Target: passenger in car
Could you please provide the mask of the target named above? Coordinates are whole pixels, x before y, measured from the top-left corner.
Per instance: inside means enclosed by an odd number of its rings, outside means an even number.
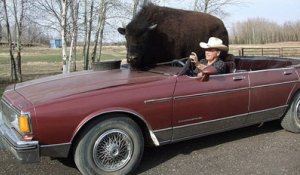
[[[228,49],[228,47],[224,45],[222,40],[218,38],[214,37],[210,37],[208,41],[208,43],[202,42],[200,43],[200,47],[204,49],[205,49],[205,59],[203,59],[199,60],[196,53],[194,52],[193,51],[189,57],[191,61],[194,65],[196,68],[197,76],[200,77],[202,76],[202,70],[206,67],[211,65],[211,66],[215,67],[219,75],[220,74],[226,73],[226,64],[220,59],[219,58],[221,51],[227,51]]]

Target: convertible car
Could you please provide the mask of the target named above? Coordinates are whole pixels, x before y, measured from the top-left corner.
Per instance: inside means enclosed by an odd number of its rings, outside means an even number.
[[[26,163],[39,161],[41,156],[60,157],[74,156],[74,161],[82,174],[128,174],[135,170],[142,158],[144,146],[157,146],[225,131],[274,120],[280,120],[282,127],[291,132],[300,133],[300,114],[299,110],[300,98],[300,67],[297,59],[256,57],[235,57],[235,61],[225,62],[228,66],[228,74],[215,74],[213,67],[207,67],[203,72],[203,77],[195,77],[193,71],[188,60],[178,60],[158,65],[154,68],[147,71],[138,71],[124,68],[106,71],[85,71],[62,75],[58,75],[34,80],[17,84],[7,87],[1,100],[0,127],[0,138],[3,143],[19,161]]]

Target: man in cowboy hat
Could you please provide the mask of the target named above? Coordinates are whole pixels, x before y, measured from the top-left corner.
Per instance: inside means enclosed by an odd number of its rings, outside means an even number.
[[[218,38],[214,37],[210,37],[208,41],[208,43],[202,42],[200,43],[200,47],[204,49],[205,49],[205,59],[203,59],[199,60],[196,53],[192,52],[189,58],[190,58],[192,63],[195,65],[198,76],[202,76],[202,70],[206,67],[212,65],[210,66],[214,66],[219,74],[226,73],[226,64],[220,59],[219,58],[221,51],[227,51],[228,49],[228,47],[224,45],[222,40]]]

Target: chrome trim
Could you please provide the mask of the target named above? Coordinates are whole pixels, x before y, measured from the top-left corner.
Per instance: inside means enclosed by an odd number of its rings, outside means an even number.
[[[290,75],[294,72],[292,71],[284,71],[284,73],[282,74],[286,75]]]
[[[17,159],[19,161],[23,163],[28,163],[37,162],[40,160],[39,149],[39,145],[38,141],[24,141],[19,137],[15,131],[4,124],[2,118],[2,113],[0,113],[1,114],[0,119],[0,139],[1,141],[8,150],[10,150]]]
[[[293,69],[293,67],[283,67],[281,68],[274,68],[270,69],[256,70],[247,71],[247,72],[252,73],[262,72],[269,71],[276,71],[280,70]]]
[[[299,83],[300,81],[298,80],[294,80],[296,81],[289,81],[285,82],[275,83],[263,85],[254,86],[250,87],[250,89],[261,88],[262,87],[266,87],[280,85],[288,84],[295,83]]]
[[[196,125],[209,123],[225,120],[230,119],[237,118],[248,115],[248,113],[246,113],[244,114],[236,115],[223,118],[214,119],[212,120],[204,121],[196,123],[184,125],[179,126],[172,128],[175,129],[182,128]]]
[[[190,98],[193,98],[201,96],[205,96],[218,94],[225,93],[231,93],[237,91],[246,90],[250,88],[248,87],[244,87],[246,88],[239,88],[227,90],[221,91],[210,92],[206,93],[194,94],[189,95],[177,96],[174,97],[174,100],[178,100]]]
[[[173,99],[173,97],[168,97],[164,98],[156,99],[145,100],[144,102],[145,104],[158,103],[166,102],[174,100]]]
[[[234,76],[233,79],[233,81],[238,81],[243,80],[247,77],[245,76]]]
[[[166,131],[174,129],[172,128],[174,127],[170,127],[168,128],[167,128],[156,130],[153,131],[154,133]]]
[[[193,122],[191,121],[200,120],[204,118],[202,117],[194,117],[196,118],[192,118],[183,120],[179,120],[178,123]]]
[[[295,126],[296,124],[299,129],[300,125],[300,115],[298,111],[299,111],[300,101],[299,99],[297,99],[298,101],[296,104],[296,105],[295,109],[291,109],[297,111],[296,114],[295,118],[294,116],[295,122]]]
[[[159,146],[160,144],[153,131],[149,130],[150,134],[150,136],[155,146]]]

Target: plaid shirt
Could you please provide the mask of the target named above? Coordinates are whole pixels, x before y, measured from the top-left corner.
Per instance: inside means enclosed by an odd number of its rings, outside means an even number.
[[[223,74],[226,73],[226,65],[224,61],[223,63],[223,61],[219,59],[213,63],[212,66],[214,66],[217,70],[219,74]],[[207,65],[208,63],[209,62],[205,59],[202,59],[199,61],[200,63],[201,64]]]

